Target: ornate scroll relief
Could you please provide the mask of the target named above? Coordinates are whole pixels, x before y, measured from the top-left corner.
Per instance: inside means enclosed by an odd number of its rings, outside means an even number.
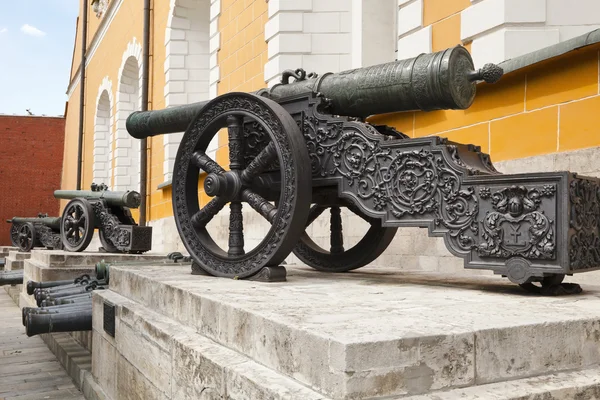
[[[488,212],[481,222],[481,235],[482,241],[477,247],[477,251],[480,256],[506,258],[514,256],[520,256],[531,259],[556,259],[556,252],[555,233],[553,227],[555,222],[547,218],[543,211],[538,210],[543,197],[554,198],[556,194],[556,185],[545,185],[541,187],[527,188],[523,186],[512,186],[492,193],[490,187],[480,187],[479,194],[480,199],[491,201],[493,211]]]
[[[576,178],[570,181],[569,189],[570,209],[570,222],[571,232],[569,236],[569,257],[571,268],[576,270],[591,268],[600,265],[600,182],[596,180],[581,179]]]
[[[106,237],[116,247],[121,250],[130,246],[131,242],[131,231],[119,227],[120,223],[119,218],[110,213],[108,209],[99,200],[92,203],[94,210],[95,216],[103,230]]]
[[[339,120],[324,120],[317,115],[304,115],[299,123],[305,138],[311,159],[311,166],[314,180],[341,178],[342,193],[354,199],[358,206],[372,215],[378,215],[391,226],[416,225],[425,227],[433,224],[433,232],[437,235],[446,234],[450,248],[463,255],[471,250],[476,243],[479,230],[476,220],[479,208],[474,186],[462,185],[463,176],[488,171],[483,165],[469,166],[451,160],[459,156],[451,156],[444,139],[436,137],[424,139],[418,144],[412,141],[395,140],[393,146],[369,124],[360,124]]]
[[[54,232],[51,228],[41,224],[36,224],[35,228],[39,236],[40,241],[44,247],[56,249],[62,249],[62,243],[61,238],[59,233]]]

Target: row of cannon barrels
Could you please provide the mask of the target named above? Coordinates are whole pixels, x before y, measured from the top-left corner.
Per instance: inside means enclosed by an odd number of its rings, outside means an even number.
[[[34,296],[38,307],[22,307],[22,322],[26,329],[26,333],[29,337],[40,334],[61,332],[92,331],[92,291],[105,289],[109,286],[107,281],[97,276],[93,278],[88,275],[83,275],[73,280],[67,280],[48,282],[40,282],[28,281],[26,288],[28,294]]]

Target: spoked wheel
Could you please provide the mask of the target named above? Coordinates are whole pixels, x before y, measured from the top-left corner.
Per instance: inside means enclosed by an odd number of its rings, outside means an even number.
[[[10,232],[10,236],[11,242],[14,247],[19,247],[19,240],[18,242],[19,236],[19,231],[20,225],[13,223],[11,225]]]
[[[545,277],[539,282],[523,283],[519,285],[528,292],[539,294],[545,289],[547,289],[553,286],[557,286],[561,284],[565,278],[565,274],[558,274],[556,275],[552,275]]]
[[[325,249],[318,245],[305,231],[294,249],[294,254],[304,263],[317,270],[327,272],[345,272],[365,266],[373,261],[384,252],[395,236],[397,228],[382,227],[380,220],[366,217],[352,207],[347,208],[369,223],[370,227],[363,238],[355,245],[348,249],[344,246],[342,219],[340,206],[327,207],[315,204],[310,210],[307,227],[313,223],[326,209],[330,209],[330,244],[329,249]]]
[[[176,224],[184,245],[200,268],[212,275],[243,278],[252,276],[266,266],[276,266],[289,255],[303,231],[310,206],[311,184],[310,160],[304,139],[296,123],[282,107],[268,99],[247,93],[231,93],[216,98],[205,106],[187,130],[180,145],[174,166],[175,174],[173,178],[173,201]],[[244,227],[242,211],[246,206],[253,209],[270,223],[270,228],[262,241],[251,250],[244,250]],[[227,128],[229,140],[229,171],[225,171],[225,165],[219,165],[206,154],[206,149],[214,135],[222,128]],[[279,196],[275,201],[276,206],[252,189],[252,181],[274,165],[279,165],[274,173],[277,177]],[[230,202],[228,245],[226,249],[220,247],[207,230],[207,223]],[[244,150],[244,128],[245,124],[255,125],[262,134],[258,155],[246,164]],[[212,198],[206,205],[199,207],[198,183],[201,170],[209,173],[204,182],[205,193]]]
[[[61,223],[61,237],[65,250],[75,252],[80,252],[86,249],[92,239],[95,227],[95,218],[91,204],[85,199],[76,198],[70,201],[66,206],[63,213]]]
[[[32,250],[35,246],[36,238],[35,226],[31,223],[27,222],[19,226],[18,232],[17,247],[19,247],[20,251],[24,252],[28,252]]]
[[[103,229],[99,229],[99,238],[103,248],[109,253],[119,253],[121,252],[105,234]]]

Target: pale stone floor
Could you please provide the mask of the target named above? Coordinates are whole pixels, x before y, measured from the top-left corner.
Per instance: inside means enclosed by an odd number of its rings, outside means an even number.
[[[84,399],[83,395],[76,388],[66,372],[46,345],[39,337],[27,338],[21,319],[21,312],[7,293],[0,289],[0,400],[59,400]]]

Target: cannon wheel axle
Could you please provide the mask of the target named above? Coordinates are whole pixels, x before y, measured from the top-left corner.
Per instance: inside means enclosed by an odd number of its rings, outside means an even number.
[[[185,133],[176,157],[173,180],[173,205],[176,224],[184,245],[199,267],[211,275],[234,278],[249,278],[267,266],[277,266],[290,254],[303,232],[309,211],[312,185],[309,155],[302,135],[295,121],[280,105],[266,98],[246,93],[230,93],[212,100],[198,114]],[[242,209],[249,206],[272,225],[263,240],[251,250],[244,251],[244,225]],[[277,165],[281,183],[278,200],[273,204],[252,189],[252,181],[267,170],[272,171],[272,165]],[[228,203],[230,208],[228,249],[222,249],[213,239],[207,229],[207,225]],[[206,150],[212,139],[222,129],[226,129],[229,140],[229,165],[220,165],[207,155]],[[250,125],[255,126],[261,137],[258,155],[251,161],[245,160],[245,128]],[[199,202],[198,183],[202,172],[207,173],[204,183],[204,192],[213,198],[201,207]]]

